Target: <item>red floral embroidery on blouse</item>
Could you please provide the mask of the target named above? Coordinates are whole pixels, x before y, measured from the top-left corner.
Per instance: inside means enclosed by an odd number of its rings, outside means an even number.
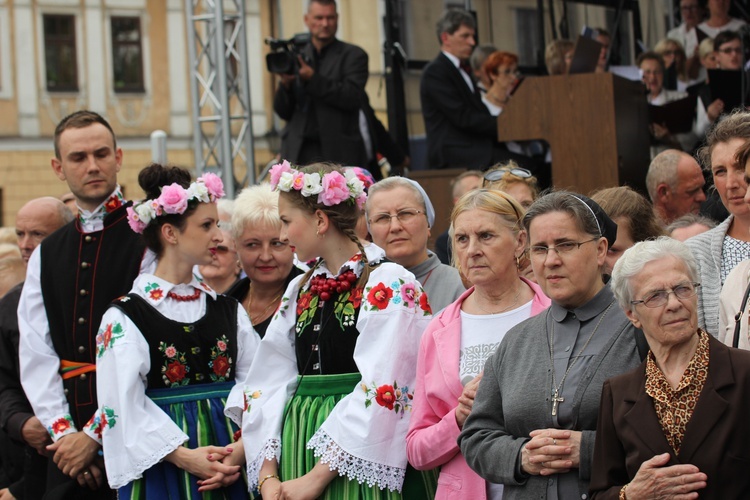
[[[63,417],[62,417],[53,422],[51,426],[53,434],[60,434],[66,431],[71,428],[70,421]]]
[[[367,298],[371,305],[381,310],[386,309],[390,300],[393,296],[393,291],[383,283],[379,283],[369,291]]]
[[[394,389],[392,385],[383,385],[378,387],[376,393],[376,402],[380,405],[387,408],[389,410],[393,410],[394,405],[395,401]]]
[[[425,313],[432,314],[431,306],[429,305],[427,293],[423,291],[420,295],[419,301],[419,305],[420,307]]]

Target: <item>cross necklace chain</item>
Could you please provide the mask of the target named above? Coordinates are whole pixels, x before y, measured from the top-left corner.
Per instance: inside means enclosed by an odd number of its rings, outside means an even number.
[[[552,376],[552,409],[551,414],[553,417],[557,415],[558,405],[565,400],[561,395],[562,387],[569,373],[578,360],[582,355],[598,330],[604,319],[615,302],[613,300],[606,309],[600,318],[591,334],[582,348],[576,356],[571,356],[567,369],[560,381],[559,386],[556,382],[554,360],[554,346],[555,324],[554,317],[552,320],[552,325],[549,339],[550,357]]]

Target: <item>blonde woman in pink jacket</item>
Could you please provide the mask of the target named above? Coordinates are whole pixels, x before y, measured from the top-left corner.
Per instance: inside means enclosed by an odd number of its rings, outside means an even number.
[[[407,451],[409,462],[420,471],[441,467],[436,499],[502,499],[502,485],[488,483],[469,468],[457,444],[457,438],[471,409],[484,364],[510,328],[547,308],[551,302],[536,284],[518,275],[523,263],[526,235],[522,225],[524,208],[511,197],[499,191],[483,189],[467,193],[455,205],[451,218],[451,235],[454,264],[474,286],[468,290],[432,320],[422,337],[417,364],[417,377],[411,422],[407,436]]]

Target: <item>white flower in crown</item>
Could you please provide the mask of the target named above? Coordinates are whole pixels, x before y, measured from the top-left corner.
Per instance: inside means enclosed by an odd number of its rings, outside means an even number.
[[[278,188],[283,191],[288,192],[291,190],[294,185],[295,178],[293,172],[284,172],[279,179]]]
[[[320,173],[305,173],[304,176],[304,185],[301,194],[306,197],[319,194],[324,190],[322,185]]]
[[[147,225],[151,220],[157,216],[156,212],[150,204],[146,203],[142,203],[134,207],[134,210],[138,217],[140,221]]]
[[[357,198],[364,193],[364,183],[357,177],[356,173],[352,170],[347,169],[344,173],[347,181],[347,185],[350,191],[353,198]]]
[[[202,182],[193,182],[187,190],[188,199],[196,199],[203,203],[207,203],[210,201],[208,189],[206,185]]]

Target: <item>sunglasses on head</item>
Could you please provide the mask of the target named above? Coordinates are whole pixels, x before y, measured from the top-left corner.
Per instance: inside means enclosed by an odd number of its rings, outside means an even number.
[[[517,177],[524,178],[528,178],[532,177],[532,173],[528,170],[524,168],[519,167],[515,167],[510,169],[496,170],[489,171],[485,173],[483,177],[485,181],[491,182],[495,182],[500,180],[504,178],[509,173]]]

